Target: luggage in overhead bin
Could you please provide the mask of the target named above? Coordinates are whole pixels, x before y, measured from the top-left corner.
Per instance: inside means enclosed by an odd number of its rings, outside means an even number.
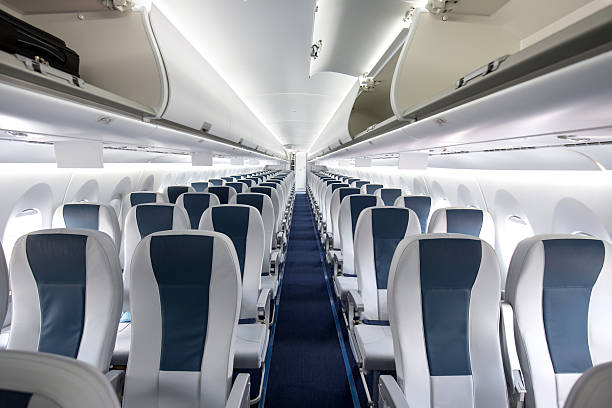
[[[74,51],[66,46],[64,41],[17,18],[1,10],[0,11],[0,50],[4,51],[11,54],[17,54],[32,60],[32,69],[41,72],[41,68],[46,65],[74,76],[79,77],[79,55]]]

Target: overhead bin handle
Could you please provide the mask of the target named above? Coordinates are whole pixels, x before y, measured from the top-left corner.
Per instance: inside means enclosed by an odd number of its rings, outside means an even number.
[[[492,72],[496,71],[499,67],[510,55],[505,55],[498,58],[481,67],[470,73],[461,78],[456,82],[455,89],[458,89],[464,86],[471,81],[479,77],[483,77],[487,75]]]

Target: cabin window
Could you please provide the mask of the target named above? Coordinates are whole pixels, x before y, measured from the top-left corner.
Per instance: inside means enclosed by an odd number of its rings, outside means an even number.
[[[6,256],[7,261],[9,263],[13,248],[17,240],[22,236],[33,231],[43,229],[43,220],[41,212],[37,209],[25,209],[10,218],[7,224],[2,241]]]
[[[507,217],[503,230],[503,241],[501,244],[501,252],[505,264],[509,265],[516,246],[524,239],[533,235],[533,230],[527,219],[516,215],[512,215]]]

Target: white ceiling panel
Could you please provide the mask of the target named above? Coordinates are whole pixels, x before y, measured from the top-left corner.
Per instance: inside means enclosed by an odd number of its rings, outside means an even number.
[[[293,144],[296,150],[306,150],[323,130],[354,85],[356,77],[335,73],[325,73],[309,79],[310,55],[314,18],[315,0],[222,0],[184,0],[179,3],[171,0],[154,0],[156,4],[181,33],[239,96],[275,138],[284,144]]]

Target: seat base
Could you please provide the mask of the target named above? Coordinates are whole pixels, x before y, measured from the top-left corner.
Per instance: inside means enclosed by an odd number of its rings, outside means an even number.
[[[349,290],[358,290],[358,282],[356,277],[340,276],[342,275],[334,277],[336,296],[343,301],[346,297]]]
[[[250,324],[239,324],[237,330],[234,361],[234,369],[259,369],[265,360],[269,336],[269,331],[265,324],[261,323],[254,323]]]
[[[356,340],[359,356],[356,356],[358,361],[362,363],[362,367],[368,371],[395,371],[395,363],[393,349],[393,341],[390,326],[384,326],[363,324],[359,324],[354,327],[354,333]]]

